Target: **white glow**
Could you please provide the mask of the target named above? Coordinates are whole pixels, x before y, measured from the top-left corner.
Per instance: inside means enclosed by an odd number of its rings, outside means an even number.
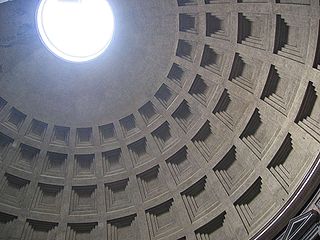
[[[112,39],[114,27],[114,20],[112,11],[110,6],[106,0],[42,0],[39,6],[37,14],[37,19],[38,29],[41,37],[46,46],[55,54],[60,57],[69,61],[79,62],[91,60],[103,53],[110,43]]]

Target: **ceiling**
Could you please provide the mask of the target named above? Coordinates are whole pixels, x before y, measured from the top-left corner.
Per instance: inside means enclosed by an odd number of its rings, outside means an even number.
[[[115,30],[114,39],[104,54],[95,60],[80,64],[66,62],[52,55],[40,41],[35,24],[35,16],[38,0],[1,2],[0,10],[0,239],[54,239],[58,240],[99,239],[117,240],[142,239],[156,240],[273,239],[298,212],[319,185],[320,113],[320,66],[320,5],[319,0],[152,0],[110,1],[115,17]]]

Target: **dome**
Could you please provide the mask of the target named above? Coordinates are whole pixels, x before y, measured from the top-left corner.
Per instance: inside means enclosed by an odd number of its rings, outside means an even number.
[[[78,240],[82,239],[113,240],[148,240],[281,239],[290,219],[309,209],[311,199],[319,195],[320,103],[318,96],[320,89],[320,0],[152,0],[108,1],[114,17],[114,30],[112,38],[104,48],[89,61],[66,61],[52,52],[38,32],[37,17],[40,0],[6,0],[0,3],[0,239]],[[79,0],[63,0],[67,3],[74,3]]]

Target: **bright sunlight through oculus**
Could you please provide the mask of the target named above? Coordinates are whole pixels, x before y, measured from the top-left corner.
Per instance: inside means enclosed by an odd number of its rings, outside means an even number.
[[[114,17],[110,6],[106,0],[42,0],[39,6],[37,14],[37,23],[39,32],[42,40],[52,53],[68,61],[79,62],[87,61],[96,58],[106,50],[112,39],[114,28]]]

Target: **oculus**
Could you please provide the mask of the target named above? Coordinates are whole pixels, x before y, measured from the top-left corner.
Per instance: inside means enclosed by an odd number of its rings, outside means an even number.
[[[109,3],[105,0],[42,0],[39,5],[36,16],[38,31],[42,41],[49,50],[57,56],[65,60],[75,62],[82,62],[91,60],[102,54],[107,48],[112,40],[114,29],[114,17]]]

